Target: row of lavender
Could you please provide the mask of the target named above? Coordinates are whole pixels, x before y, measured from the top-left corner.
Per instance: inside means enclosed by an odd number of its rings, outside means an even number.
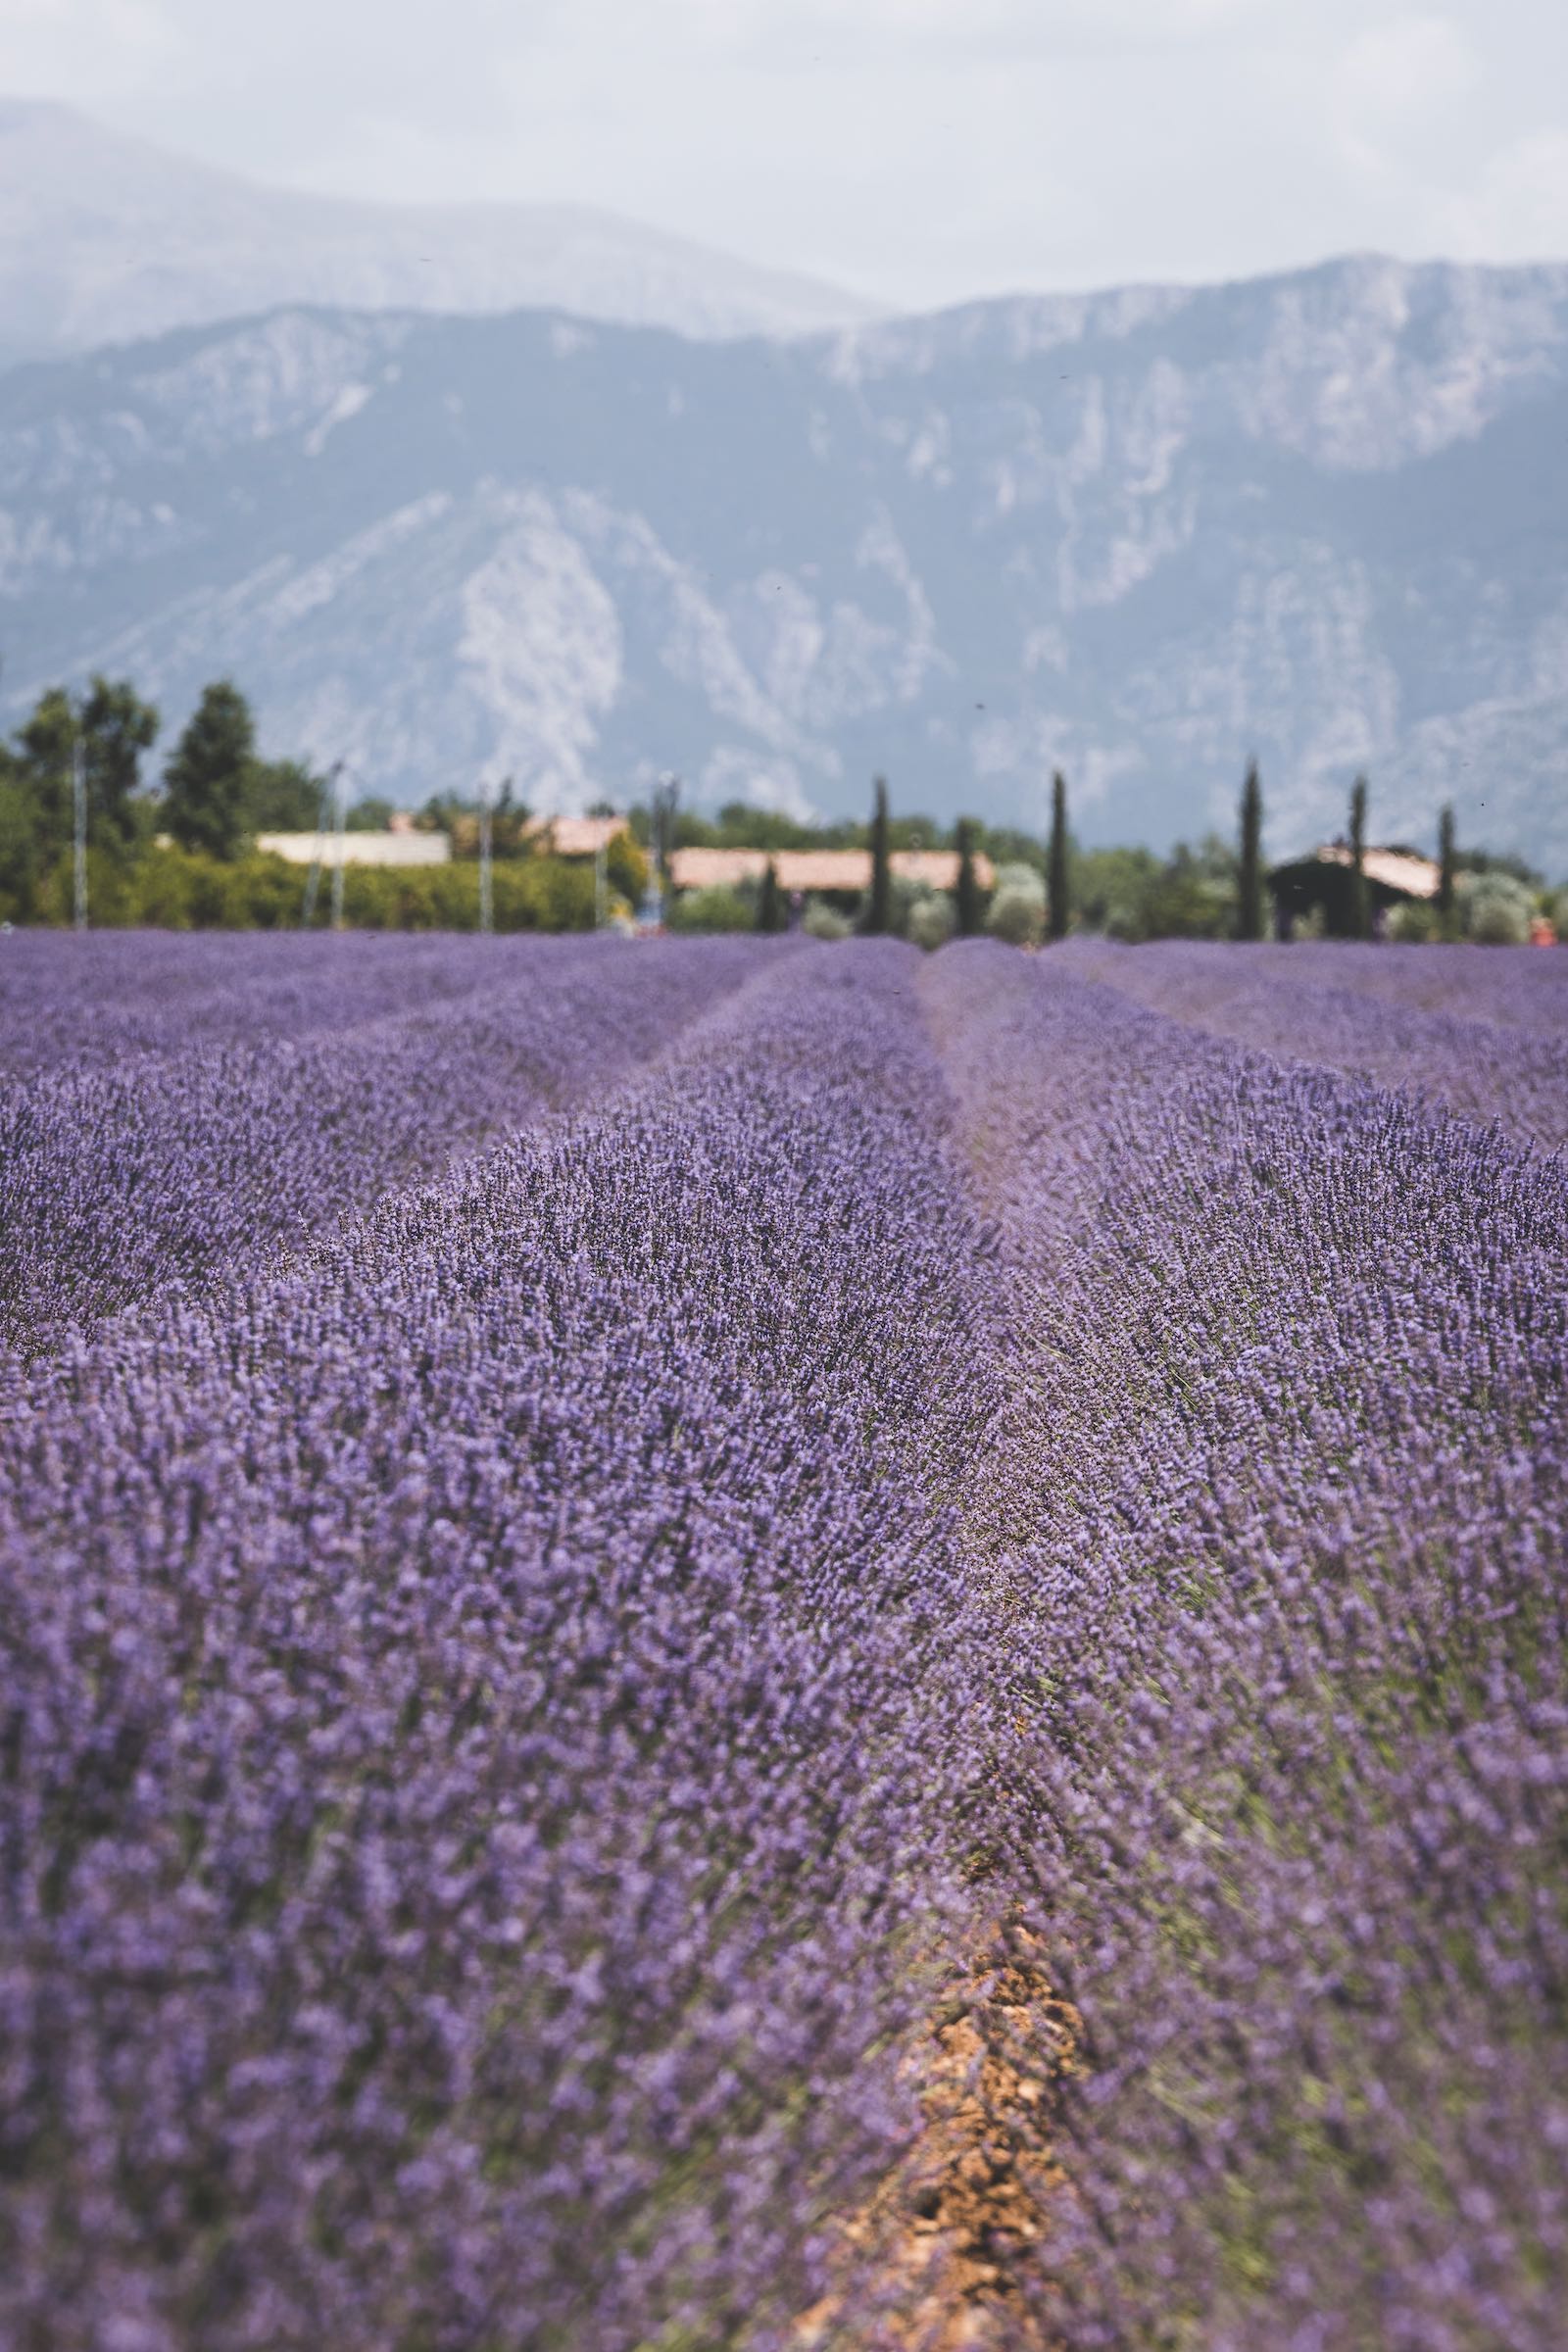
[[[378,1198],[534,1117],[603,1094],[777,953],[727,940],[680,942],[653,967],[631,943],[465,940],[409,943],[406,957],[373,940],[189,940],[102,936],[70,943],[23,933],[0,958],[10,1057],[22,1070],[0,1086],[0,1348],[29,1356],[121,1308],[264,1264]]]
[[[603,1017],[572,1016],[580,1094],[597,1068],[606,1107],[540,1127],[206,1296],[164,1295],[38,1356],[15,1381],[0,1492],[6,1662],[0,1746],[0,2340],[58,2352],[243,2347],[672,2347],[779,2340],[823,2285],[827,2223],[886,2170],[911,2122],[898,2062],[960,1929],[958,1872],[987,1760],[952,1494],[989,1421],[993,1348],[966,1280],[980,1248],[940,1134],[941,1078],[912,1010],[908,951],[754,955],[751,980],[678,1038],[655,1073],[612,1096],[634,1009],[602,969]],[[688,964],[659,956],[639,976],[655,992]]]
[[[1134,950],[1087,938],[1067,945],[1057,956],[1083,976],[1103,981],[1142,1004],[1243,1046],[1349,1072],[1482,1124],[1495,1123],[1551,1151],[1568,1145],[1568,954],[1457,946],[1409,951],[1333,942],[1241,948],[1200,942],[1167,942]]]
[[[1020,1912],[1083,2015],[1066,2199],[1051,2208],[1028,2284],[1039,2317],[1079,2344],[1463,2352],[1558,2344],[1568,2281],[1568,1914],[1563,1875],[1568,1722],[1564,1383],[1568,1373],[1568,1203],[1559,1163],[1361,1081],[1245,1054],[1142,1010],[1054,958],[1029,966],[984,948],[942,958],[928,985],[987,1200],[1001,1222],[1012,1337],[997,1452],[978,1494],[1018,1711],[1030,1722],[1011,1835]],[[1422,1078],[1453,1095],[1474,1073],[1441,1064],[1444,1013],[1422,1041]],[[1379,1031],[1387,1008],[1340,1004],[1341,1037]],[[1138,972],[1151,994],[1190,963]]]
[[[780,2343],[828,2278],[834,2352],[885,2340],[834,2232],[914,2128],[908,2071],[948,1965],[1001,1918],[1082,2009],[1069,2171],[1001,2327],[1141,2347],[1546,2346],[1568,2278],[1562,1896],[1564,1194],[1556,1164],[1368,1081],[1261,1058],[1130,1003],[1138,993],[1278,1012],[1272,965],[1130,958],[1106,990],[1068,956],[758,944],[448,943],[391,966],[365,941],[145,943],[53,942],[64,1008],[9,1090],[13,1354],[0,1497],[0,2341],[148,2352],[243,2345],[696,2347]],[[1476,1085],[1473,1029],[1550,1044],[1544,956],[1484,1003],[1461,953],[1452,1006],[1406,1004],[1402,1077],[1434,1101]],[[1373,1068],[1399,980],[1427,953],[1304,973],[1298,1027],[1337,1067]],[[85,1010],[122,1044],[73,1067],[70,1021]],[[1564,1114],[1544,1069],[1519,1128]],[[145,983],[134,950],[190,954]]]

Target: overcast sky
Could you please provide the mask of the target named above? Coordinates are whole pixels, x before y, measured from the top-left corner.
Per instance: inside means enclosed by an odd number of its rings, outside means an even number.
[[[584,200],[901,304],[927,305],[1019,287],[1077,288],[1141,278],[1205,279],[1286,267],[1349,249],[1498,260],[1568,256],[1568,0],[1460,0],[1432,10],[1369,0],[0,0],[0,90],[67,99],[169,145],[300,188],[364,196]]]

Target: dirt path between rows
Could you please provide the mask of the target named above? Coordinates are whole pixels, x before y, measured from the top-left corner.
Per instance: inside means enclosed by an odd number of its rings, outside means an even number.
[[[844,2282],[803,2317],[796,2331],[800,2352],[1048,2352],[1054,2333],[1026,2303],[1018,2278],[1020,2261],[1037,2275],[1054,2206],[1064,2192],[1063,2175],[1045,2150],[1061,2079],[1072,2068],[1075,2019],[1054,1996],[1021,1937],[1013,1937],[1014,1953],[1001,1965],[982,1960],[956,1984],[909,2061],[925,2124],[903,2161],[862,2207],[842,2224]]]

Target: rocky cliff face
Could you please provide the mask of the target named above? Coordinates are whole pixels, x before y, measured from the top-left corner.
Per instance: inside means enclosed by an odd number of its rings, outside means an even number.
[[[1370,772],[1377,836],[1426,838],[1442,799],[1454,798],[1465,834],[1568,866],[1568,269],[1417,268],[1358,259],[1253,284],[998,303],[799,341],[714,343],[540,314],[462,319],[292,311],[0,377],[0,616],[10,712],[44,682],[95,666],[133,673],[175,716],[224,669],[254,692],[271,744],[350,759],[359,785],[409,799],[508,771],[537,807],[571,807],[674,766],[700,794],[858,810],[878,768],[903,806],[1040,822],[1052,764],[1067,768],[1085,836],[1163,841],[1230,820],[1245,758],[1261,758],[1276,852],[1339,823],[1354,769]]]

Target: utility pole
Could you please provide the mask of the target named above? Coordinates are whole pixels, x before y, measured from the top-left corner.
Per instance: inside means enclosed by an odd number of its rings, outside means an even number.
[[[494,795],[489,777],[483,777],[480,787],[479,835],[479,904],[478,926],[481,934],[490,934],[494,928],[492,860]],[[503,791],[511,784],[509,776]]]
[[[332,766],[323,780],[318,808],[316,853],[308,875],[302,916],[302,927],[309,929],[314,919],[324,854],[327,810],[330,798],[334,793],[345,762],[340,759]],[[341,884],[334,886],[334,913],[341,909]]]
[[[88,890],[86,857],[86,753],[78,714],[74,732],[72,757],[73,776],[74,847],[74,921],[76,931],[84,931],[88,926]]]
[[[644,925],[656,928],[662,924],[664,892],[667,886],[668,862],[674,844],[675,821],[680,790],[679,778],[669,771],[663,771],[653,795],[651,817],[651,858],[649,882],[643,909]]]
[[[346,832],[346,792],[342,777],[343,762],[339,761],[334,771],[334,813],[335,858],[332,875],[331,913],[332,928],[338,932],[344,927],[344,882]]]

